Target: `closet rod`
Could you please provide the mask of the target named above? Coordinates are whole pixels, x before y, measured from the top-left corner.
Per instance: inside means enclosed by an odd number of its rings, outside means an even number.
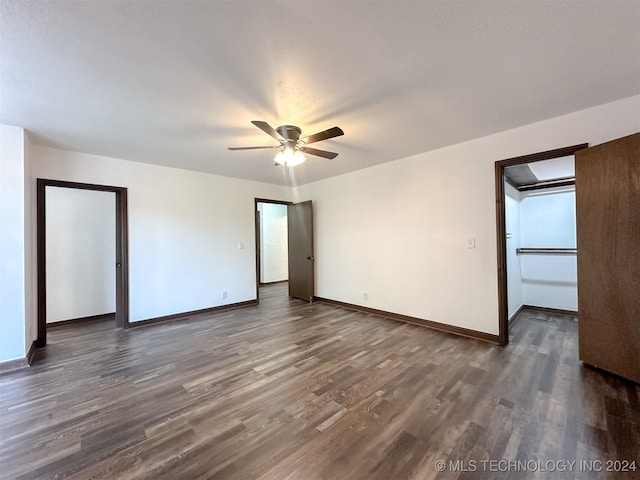
[[[551,254],[568,255],[577,254],[577,248],[517,248],[516,251],[517,254]]]

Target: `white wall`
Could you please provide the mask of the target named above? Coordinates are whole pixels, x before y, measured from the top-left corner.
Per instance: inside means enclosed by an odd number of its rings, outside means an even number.
[[[49,323],[115,312],[115,193],[55,187],[46,187],[46,248],[47,268],[46,272],[47,296],[47,322]]]
[[[523,304],[522,282],[520,264],[520,258],[515,251],[521,246],[520,231],[521,226],[520,219],[520,192],[505,182],[505,217],[506,231],[509,235],[506,241],[507,286],[508,306],[508,318],[511,318],[515,313]]]
[[[522,192],[520,206],[521,247],[528,248],[546,247],[551,248],[576,248],[575,187],[559,187],[559,188]],[[536,254],[534,255],[520,255],[520,261],[522,280],[522,292],[524,304],[529,305],[577,311],[577,255],[548,255]]]
[[[261,248],[260,279],[261,283],[267,283],[288,280],[288,252],[287,221],[287,206],[282,204],[260,203],[258,205],[261,216],[261,223],[260,242]]]
[[[25,142],[23,129],[15,126],[0,125],[0,362],[26,357],[26,318],[25,311],[27,299],[26,295],[25,254],[25,171],[24,152]]]
[[[575,186],[551,188],[547,189],[521,192],[520,209],[521,221],[520,225],[521,231],[522,247],[528,248],[532,247],[559,248],[576,248]]]
[[[255,279],[254,198],[290,199],[290,190],[285,187],[217,176],[207,174],[37,146],[34,150],[33,177],[128,187],[129,205],[130,318],[134,321],[255,299]],[[228,291],[228,298],[222,299],[222,290]]]
[[[317,295],[493,334],[498,334],[497,264],[494,161],[586,142],[594,145],[640,131],[640,95],[571,114],[321,181],[294,189],[294,201],[313,200],[315,211]],[[466,249],[467,237],[476,238],[476,249]],[[362,300],[365,290],[369,295],[369,301]]]

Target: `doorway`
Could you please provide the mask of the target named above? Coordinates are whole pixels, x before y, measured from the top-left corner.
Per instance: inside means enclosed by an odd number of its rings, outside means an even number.
[[[36,346],[44,347],[47,340],[47,326],[59,322],[73,322],[110,316],[115,318],[115,327],[126,328],[129,323],[128,279],[127,188],[43,179],[37,179],[37,272],[38,324]],[[111,221],[102,222],[96,217],[109,217]],[[52,291],[47,296],[47,283]],[[82,288],[82,292],[78,291],[73,288]],[[57,291],[51,289],[54,284]],[[58,287],[65,287],[58,292]]]
[[[515,319],[520,311],[527,307],[557,313],[575,315],[577,310],[577,289],[575,227],[575,182],[573,157],[576,151],[587,148],[586,144],[573,146],[500,161],[495,164],[496,184],[499,310],[499,345],[508,345],[510,320]]]
[[[273,286],[277,284],[285,285],[288,281],[288,218],[287,209],[291,202],[255,198],[255,202],[256,256],[256,297],[259,301],[260,289],[267,286]],[[284,287],[273,291],[284,292]]]
[[[315,297],[315,266],[312,200],[296,203],[256,198],[254,203],[255,221],[256,275],[256,300],[260,301],[260,286],[272,284],[276,282],[287,282],[288,296],[312,303]],[[267,260],[266,256],[275,254],[266,251],[265,245],[269,242],[276,247],[278,258],[271,258]],[[267,242],[264,233],[267,229],[276,236]],[[271,226],[265,229],[262,224],[270,222]],[[271,263],[279,263],[278,267],[274,270]],[[272,276],[274,271],[280,272],[277,277]],[[280,288],[276,291],[284,293],[285,288]],[[283,210],[273,205],[285,207]],[[286,270],[283,266],[286,257]]]

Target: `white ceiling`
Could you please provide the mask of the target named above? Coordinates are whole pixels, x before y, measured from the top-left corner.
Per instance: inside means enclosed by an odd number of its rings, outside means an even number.
[[[187,2],[83,2],[0,0],[0,122],[25,127],[37,144],[274,183],[303,184],[601,104],[640,93],[640,1],[627,2],[433,2],[375,1],[301,2]],[[270,138],[249,122],[262,119],[275,127],[284,123],[300,125],[306,135],[338,124],[346,132],[344,136],[313,145],[341,153],[334,161],[312,156],[288,177],[272,165],[273,150],[229,152],[227,146],[270,145]]]

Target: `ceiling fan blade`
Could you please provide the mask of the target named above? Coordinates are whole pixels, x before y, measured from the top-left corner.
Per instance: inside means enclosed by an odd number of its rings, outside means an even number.
[[[344,132],[338,127],[333,127],[318,133],[308,136],[302,140],[307,144],[308,144],[340,136],[344,135]]]
[[[279,141],[283,140],[282,139],[282,138],[274,128],[270,126],[267,122],[261,121],[255,121],[255,120],[250,122],[262,130],[266,133],[274,138]]]
[[[333,159],[338,156],[338,153],[331,152],[317,149],[308,147],[304,147],[300,148],[300,150],[305,153],[322,157],[329,159]]]
[[[264,146],[244,147],[228,147],[228,150],[245,150],[264,149],[271,149],[278,148],[281,146],[279,145],[277,146]]]

